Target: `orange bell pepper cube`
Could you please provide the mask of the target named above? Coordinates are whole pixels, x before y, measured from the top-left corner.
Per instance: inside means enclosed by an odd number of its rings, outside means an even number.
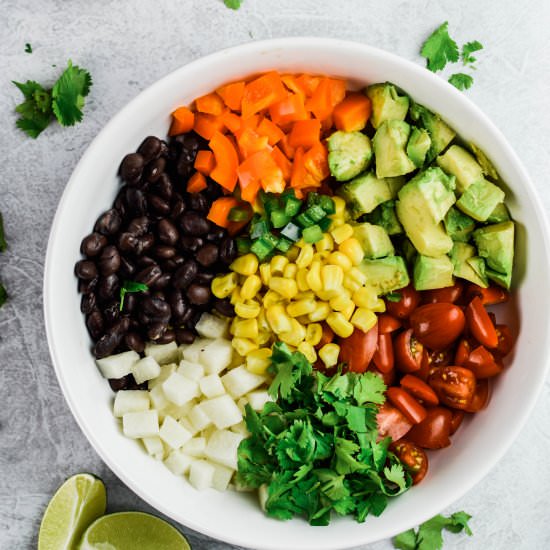
[[[207,188],[207,183],[204,175],[197,171],[190,177],[187,184],[187,189],[186,187],[188,193],[197,193]]]
[[[245,86],[245,81],[240,81],[232,83],[223,86],[217,89],[216,92],[221,98],[227,107],[233,111],[241,112],[241,104],[244,92]]]
[[[292,92],[301,96],[305,101],[305,90],[297,83],[295,75],[286,74],[281,76],[281,79],[288,90]]]
[[[289,142],[289,137],[288,135],[284,135],[284,136],[280,141],[278,145],[287,158],[292,159],[294,158],[296,150],[296,148],[292,147]]]
[[[195,122],[195,114],[188,108],[183,106],[176,109],[172,114],[172,121],[169,133],[170,136],[178,135],[184,133],[186,133],[192,130]]]
[[[262,150],[252,155],[240,164],[237,171],[241,188],[241,197],[251,203],[255,198],[260,186],[267,192],[280,193],[285,189],[285,183],[282,170],[275,161],[268,150]]]
[[[198,112],[205,113],[217,116],[217,115],[221,115],[224,110],[224,104],[220,96],[215,93],[210,93],[195,100],[195,107]]]
[[[268,147],[268,137],[259,135],[257,132],[250,128],[246,127],[236,134],[237,142],[241,154],[244,159]]]
[[[330,78],[330,89],[331,101],[333,108],[337,105],[342,101],[343,101],[346,96],[346,80]]]
[[[303,74],[296,78],[296,82],[298,86],[302,89],[307,97],[311,97],[320,83],[321,79],[320,77],[306,74]]]
[[[315,119],[310,119],[306,120],[301,120],[295,122],[289,135],[289,144],[293,147],[300,147],[309,148],[316,144],[320,140],[321,122]]]
[[[277,144],[285,135],[283,131],[275,124],[271,120],[267,118],[263,118],[258,126],[257,131],[261,136],[267,136],[269,145],[273,146]]]
[[[334,107],[333,116],[334,123],[337,129],[345,132],[360,131],[365,127],[371,114],[372,108],[371,100],[363,93],[354,92],[347,95],[344,100]]]
[[[226,228],[230,225],[229,215],[230,211],[240,203],[235,197],[229,196],[217,198],[213,203],[206,218],[221,227]]]
[[[215,160],[215,168],[210,172],[210,177],[226,190],[232,192],[236,186],[237,180],[238,154],[233,142],[226,136],[217,131],[213,135],[209,142],[209,147],[213,152]]]
[[[293,163],[290,186],[296,189],[314,187],[320,187],[320,181],[314,178],[306,169],[304,161],[304,152],[302,148],[298,148],[296,151]]]
[[[284,99],[272,105],[269,109],[269,113],[272,121],[276,124],[280,126],[300,120],[305,120],[309,117],[304,104],[303,98],[297,94],[290,94]]]
[[[266,73],[246,84],[243,95],[241,104],[243,117],[246,118],[268,108],[273,104],[285,98],[288,93],[285,88],[277,71]]]
[[[271,157],[277,164],[281,170],[285,181],[289,183],[292,173],[292,163],[277,146],[274,146],[271,152]]]
[[[322,142],[318,142],[306,152],[304,153],[303,160],[305,168],[315,179],[320,182],[327,178],[330,174],[328,163],[328,151],[326,146]]]
[[[240,130],[242,125],[242,120],[240,116],[228,110],[221,115],[224,124],[227,129],[234,134]]]
[[[208,176],[211,172],[215,166],[215,162],[214,157],[212,151],[206,150],[201,150],[197,152],[194,164],[194,168],[203,175]]]
[[[194,130],[200,136],[207,140],[212,139],[213,135],[218,132],[220,132],[224,129],[223,115],[216,116],[204,113],[197,113],[195,117]]]

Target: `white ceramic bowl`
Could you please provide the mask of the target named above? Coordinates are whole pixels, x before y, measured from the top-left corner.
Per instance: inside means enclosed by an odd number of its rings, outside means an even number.
[[[261,42],[254,42],[210,55],[182,67],[145,90],[114,117],[91,144],[75,170],[62,197],[51,232],[45,268],[44,297],[46,327],[51,354],[63,393],[78,423],[103,460],[135,492],[161,512],[199,532],[236,544],[257,549],[332,550],[368,543],[391,536],[429,518],[463,495],[495,465],[520,431],[535,402],[545,376],[548,358],[550,299],[541,289],[548,285],[550,252],[546,222],[528,175],[502,134],[466,96],[432,73],[395,55],[358,43],[316,38],[290,38]],[[457,433],[450,448],[431,454],[430,475],[419,485],[393,502],[380,518],[369,517],[362,525],[350,519],[335,519],[329,527],[311,527],[301,519],[283,523],[265,517],[252,495],[234,492],[196,491],[182,478],[174,477],[162,464],[151,459],[137,443],[122,436],[111,411],[113,395],[106,381],[100,376],[89,350],[90,344],[80,309],[73,267],[79,256],[80,241],[91,229],[97,216],[111,205],[118,189],[117,170],[123,155],[134,150],[146,135],[166,135],[172,110],[230,81],[269,69],[326,74],[344,77],[354,86],[388,80],[403,88],[416,100],[441,114],[463,138],[476,142],[494,163],[508,186],[507,203],[517,223],[517,257],[515,306],[500,313],[521,329],[511,367],[497,380],[489,408],[476,416]]]

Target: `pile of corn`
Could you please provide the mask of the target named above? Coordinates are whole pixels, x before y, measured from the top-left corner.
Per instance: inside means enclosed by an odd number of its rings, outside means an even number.
[[[323,239],[312,245],[300,241],[285,255],[276,255],[268,262],[260,264],[255,254],[247,254],[236,259],[230,266],[232,273],[213,279],[212,292],[218,298],[229,298],[235,309],[235,317],[230,327],[233,348],[246,360],[247,369],[261,375],[268,367],[272,343],[277,340],[286,343],[291,349],[301,351],[312,364],[320,358],[327,367],[337,365],[340,347],[332,342],[316,350],[322,336],[322,322],[326,322],[336,335],[343,338],[349,337],[356,328],[366,332],[377,323],[376,312],[384,312],[385,304],[367,282],[366,277],[358,267],[365,255],[360,243],[353,235],[353,227],[345,221],[345,201],[338,197],[333,197],[336,209],[330,231],[324,234]]]

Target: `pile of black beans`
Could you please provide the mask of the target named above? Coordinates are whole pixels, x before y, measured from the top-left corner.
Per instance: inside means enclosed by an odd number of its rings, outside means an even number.
[[[129,349],[142,353],[147,340],[162,344],[173,342],[190,344],[195,338],[195,325],[203,312],[215,310],[228,317],[234,314],[229,300],[217,300],[210,291],[211,281],[217,274],[226,272],[237,253],[235,241],[224,229],[207,220],[207,215],[213,201],[221,195],[220,187],[209,179],[206,190],[190,194],[185,191],[188,179],[194,172],[193,166],[198,150],[207,148],[207,143],[194,132],[173,137],[168,143],[156,137],[147,137],[135,152],[125,156],[120,166],[119,174],[123,184],[112,207],[97,219],[92,233],[82,240],[81,251],[85,258],[75,264],[79,290],[82,294],[81,311],[86,315],[86,325],[94,343],[93,352],[97,359]],[[126,281],[146,283],[148,291],[126,293],[120,309],[120,290]]]

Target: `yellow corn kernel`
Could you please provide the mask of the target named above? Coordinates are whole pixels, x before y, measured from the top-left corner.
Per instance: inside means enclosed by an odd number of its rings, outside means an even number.
[[[215,297],[222,299],[230,296],[237,286],[238,279],[236,273],[228,273],[227,275],[214,278],[212,282],[211,288],[213,293]]]
[[[331,224],[329,230],[330,231],[341,226],[345,224],[345,220],[343,218],[333,215],[328,217],[331,219]]]
[[[270,364],[271,349],[266,347],[255,350],[247,354],[245,366],[251,372],[255,374],[265,374]]]
[[[278,335],[279,339],[285,343],[296,347],[305,339],[306,331],[305,327],[296,320],[291,318],[291,329],[288,331],[283,331]]]
[[[328,233],[324,233],[322,239],[321,239],[315,243],[315,248],[318,253],[325,252],[331,252],[334,247],[334,242],[332,236]]]
[[[303,354],[310,363],[314,363],[317,359],[317,354],[313,346],[305,341],[302,341],[298,346],[297,350]]]
[[[311,244],[304,244],[301,249],[299,254],[295,262],[298,268],[304,268],[309,266],[312,261],[314,253],[313,248]]]
[[[309,288],[315,292],[320,291],[323,287],[321,276],[321,262],[317,261],[313,261],[306,276],[306,280]]]
[[[363,308],[361,307],[356,309],[351,318],[351,323],[356,327],[364,332],[366,332],[372,328],[377,322],[377,317],[375,313],[369,309]]]
[[[263,297],[262,302],[263,305],[265,309],[266,308],[270,307],[270,306],[280,302],[283,301],[283,297],[279,294],[276,292],[272,290],[268,290]]]
[[[255,273],[258,269],[258,260],[256,256],[252,253],[248,253],[235,259],[229,266],[231,270],[241,275],[251,275]]]
[[[258,316],[257,319],[259,331],[270,331],[270,327],[268,322],[267,321],[265,311],[265,307],[266,306],[262,307]]]
[[[283,277],[286,278],[292,279],[296,279],[296,277],[298,269],[295,263],[288,263],[284,269],[283,273]]]
[[[362,286],[347,273],[346,273],[344,277],[343,285],[345,289],[346,289],[352,293],[352,294]]]
[[[331,264],[340,266],[344,272],[348,271],[352,267],[352,263],[350,259],[343,253],[339,251],[334,251],[328,256],[327,261]]]
[[[242,301],[240,294],[240,287],[236,287],[231,294],[230,301],[231,304],[234,305],[238,302]]]
[[[289,262],[285,256],[281,255],[276,255],[271,259],[270,263],[271,275],[282,275],[285,267]]]
[[[306,291],[310,289],[309,285],[307,281],[308,272],[307,268],[300,268],[302,269],[298,269],[296,276],[297,285],[300,292],[302,292]]]
[[[360,264],[363,259],[364,255],[364,251],[359,241],[355,237],[351,237],[346,239],[339,244],[339,251],[346,255],[351,261],[352,265],[356,266]]]
[[[302,315],[306,315],[314,311],[316,307],[316,303],[315,300],[310,298],[311,299],[304,299],[293,302],[287,306],[286,310],[288,314],[292,317],[298,317]]]
[[[269,284],[270,289],[275,291],[285,298],[291,299],[298,293],[298,289],[296,281],[292,279],[286,279],[282,277],[271,277]]]
[[[347,308],[350,302],[355,306],[355,305],[351,299],[351,295],[347,291],[343,290],[343,291],[329,300],[329,304],[331,308],[335,311],[339,311],[341,312]]]
[[[310,323],[309,316],[310,315],[304,314],[306,315],[302,315],[295,318],[298,322],[305,326],[306,326]]]
[[[272,333],[271,330],[267,330],[269,331],[259,331],[258,338],[257,336],[256,342],[261,346],[266,344],[270,341],[272,337]]]
[[[338,358],[340,351],[340,347],[336,344],[332,343],[328,343],[323,346],[318,352],[320,358],[323,362],[327,368],[335,366],[338,362]]]
[[[247,319],[252,319],[258,316],[260,312],[261,307],[259,303],[253,300],[249,300],[242,302],[237,302],[234,306],[236,315],[242,318]]]
[[[321,268],[322,290],[328,293],[332,293],[336,294],[341,292],[342,288],[343,278],[343,271],[341,267],[336,265],[325,265]]]
[[[345,223],[338,227],[333,228],[330,232],[335,242],[339,244],[353,236],[353,229],[351,225]]]
[[[312,322],[316,322],[325,320],[332,311],[328,303],[323,301],[324,302],[317,302],[316,308],[313,312],[309,314],[309,320]]]
[[[346,213],[346,203],[344,199],[340,197],[336,196],[333,196],[332,198],[335,208],[335,212],[334,216],[337,217],[344,218]]]
[[[383,300],[379,298],[371,309],[375,312],[382,313],[386,311],[386,305],[384,301],[385,300]]]
[[[347,321],[351,321],[350,320],[356,308],[355,303],[351,300],[350,300],[341,312],[344,316]]]
[[[241,287],[240,294],[242,299],[246,300],[250,300],[254,298],[260,289],[262,285],[261,279],[258,275],[254,274],[247,277]]]
[[[287,251],[286,256],[290,263],[291,262],[295,262],[299,254],[300,250],[301,249],[294,245]]]
[[[309,344],[313,346],[317,345],[321,341],[322,335],[322,325],[318,323],[309,323],[306,327],[306,334],[305,341]]]
[[[343,314],[339,312],[334,312],[329,314],[326,320],[327,323],[334,332],[334,333],[343,338],[347,338],[353,333],[354,327],[349,321],[347,321]]]
[[[370,287],[365,286],[361,287],[353,293],[352,298],[353,302],[359,307],[371,309],[376,305],[378,298],[377,293]]]
[[[263,285],[268,286],[271,278],[271,271],[270,264],[268,263],[262,263],[264,264],[260,264],[259,268],[261,281],[262,281]]]
[[[251,352],[258,349],[258,344],[249,339],[245,338],[232,338],[232,345],[236,352],[243,357],[245,357]]]
[[[266,309],[266,318],[270,326],[272,331],[277,334],[288,331],[290,331],[292,326],[290,318],[286,314],[284,306],[281,304],[275,304]]]
[[[255,340],[258,336],[258,323],[255,318],[251,319],[236,320],[234,324],[232,334],[237,337],[250,338],[248,339]]]
[[[294,298],[295,301],[306,299],[315,299],[315,293],[310,290],[306,290],[308,291],[303,291],[298,293]]]
[[[348,274],[361,285],[365,285],[367,281],[367,277],[366,276],[361,270],[356,267],[352,267],[349,271]]]
[[[312,262],[316,261],[320,261],[322,263],[326,263],[327,258],[330,256],[331,252],[327,251],[321,251],[323,252],[318,252],[314,253],[313,257]]]

